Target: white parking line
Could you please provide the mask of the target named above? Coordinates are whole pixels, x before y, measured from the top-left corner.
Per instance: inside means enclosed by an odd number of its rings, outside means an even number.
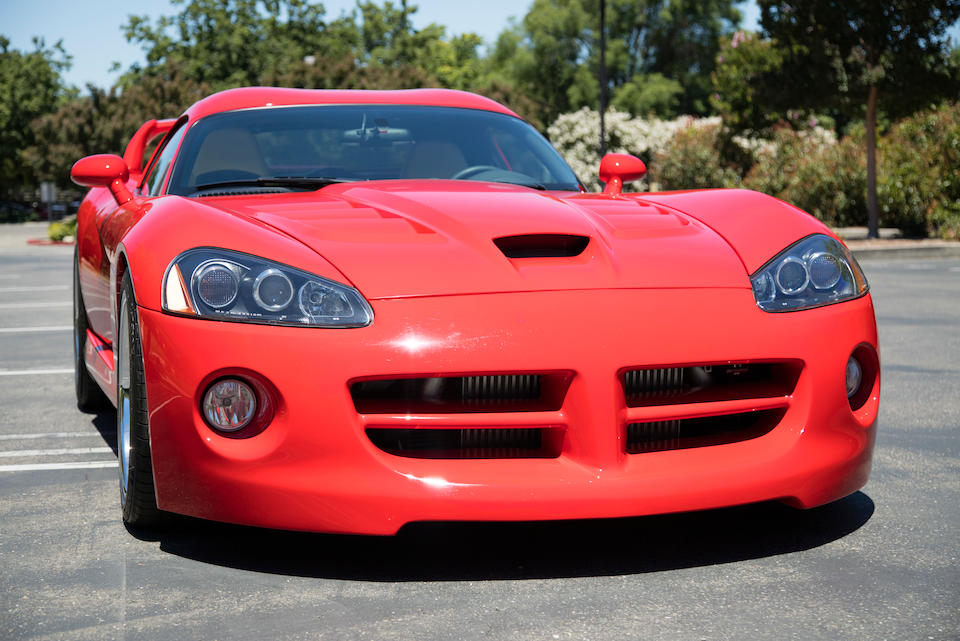
[[[58,302],[39,302],[17,303],[10,303],[0,304],[0,310],[11,309],[51,308],[52,307],[68,307],[72,306],[72,301],[62,301]]]
[[[98,461],[58,463],[29,464],[11,465],[0,465],[0,472],[32,471],[51,470],[87,469],[106,468],[116,467],[118,463],[117,459],[110,461]]]
[[[0,458],[9,458],[31,456],[54,456],[65,455],[88,454],[113,453],[112,449],[108,447],[88,447],[84,448],[68,448],[37,450],[20,450],[0,451]]]
[[[61,326],[52,326],[30,327],[20,327],[0,328],[0,333],[33,333],[50,332],[69,331],[73,329],[73,327],[69,325],[65,325]]]
[[[0,370],[0,376],[23,376],[38,375],[61,374],[72,374],[75,368],[71,368],[41,369],[13,370]]]
[[[69,289],[70,287],[66,285],[50,285],[46,286],[26,286],[4,287],[0,287],[0,293],[14,293],[23,292],[46,291],[64,291]]]
[[[89,437],[101,437],[100,432],[53,432],[49,433],[36,433],[14,434],[0,434],[0,441],[11,440],[42,439],[40,438],[66,438]]]

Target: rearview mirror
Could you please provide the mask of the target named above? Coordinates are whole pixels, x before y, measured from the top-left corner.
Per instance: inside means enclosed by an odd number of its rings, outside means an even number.
[[[646,173],[646,167],[642,160],[629,154],[609,153],[602,158],[599,169],[599,179],[605,183],[604,193],[615,195],[621,193],[623,184],[641,179]]]
[[[126,185],[129,178],[129,170],[124,160],[119,156],[111,154],[99,154],[86,157],[79,160],[74,164],[71,170],[71,180],[80,186],[95,187],[108,187],[118,203],[122,205],[134,198]]]

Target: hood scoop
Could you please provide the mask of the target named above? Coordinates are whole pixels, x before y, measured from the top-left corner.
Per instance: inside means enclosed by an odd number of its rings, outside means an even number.
[[[507,258],[575,257],[581,254],[586,248],[590,240],[589,236],[562,234],[524,234],[522,235],[505,236],[493,239],[495,244]]]

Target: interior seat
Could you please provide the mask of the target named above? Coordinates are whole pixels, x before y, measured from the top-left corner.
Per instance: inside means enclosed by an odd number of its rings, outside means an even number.
[[[432,141],[425,141],[416,145],[406,162],[403,173],[404,178],[422,179],[433,178],[448,179],[468,166],[464,157],[458,146],[450,142]]]

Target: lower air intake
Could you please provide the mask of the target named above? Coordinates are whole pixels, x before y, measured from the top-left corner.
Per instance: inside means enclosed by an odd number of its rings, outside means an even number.
[[[744,441],[759,437],[771,431],[780,422],[785,410],[768,410],[716,416],[637,423],[627,425],[627,454],[634,454],[712,446]]]
[[[540,374],[506,374],[358,380],[349,385],[356,410],[362,414],[381,413],[432,413],[538,411],[559,409],[571,377],[568,372]]]
[[[368,428],[366,432],[371,441],[380,449],[394,455],[416,458],[457,459],[498,458],[554,458],[559,456],[560,432],[557,428],[495,428],[473,429],[412,429]]]

